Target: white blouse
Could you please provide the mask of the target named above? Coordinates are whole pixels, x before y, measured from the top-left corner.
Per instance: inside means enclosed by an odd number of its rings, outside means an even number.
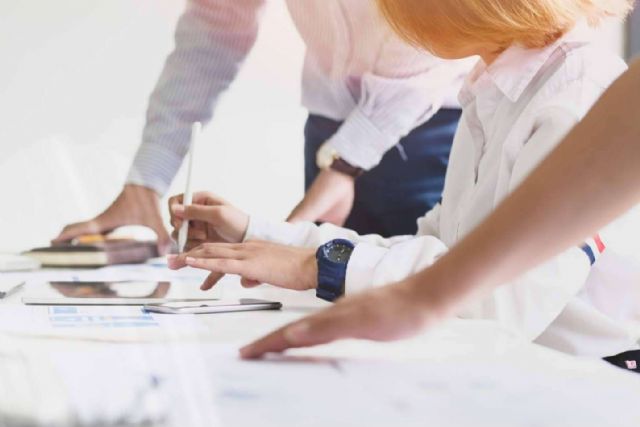
[[[315,247],[337,237],[357,242],[347,269],[346,294],[400,280],[428,266],[481,222],[530,172],[583,116],[602,93],[626,68],[625,62],[611,53],[599,50],[588,41],[592,33],[583,25],[577,28],[547,48],[535,50],[512,46],[487,67],[481,60],[468,77],[459,97],[463,107],[463,115],[455,138],[445,183],[442,203],[418,220],[419,229],[416,236],[400,236],[387,239],[375,235],[359,236],[355,232],[328,224],[317,226],[311,223],[288,224],[251,217],[246,240],[269,240],[293,245]],[[621,227],[638,226],[639,214],[632,213],[613,223],[599,233],[607,248],[592,267],[588,255],[581,248],[572,248],[509,284],[505,284],[459,313],[463,317],[493,319],[515,329],[528,339],[570,353],[599,356],[614,354],[634,347],[633,338],[625,327],[627,319],[640,313],[639,302],[630,302],[626,291],[640,283],[640,267],[629,259],[640,251],[626,251],[628,239]]]

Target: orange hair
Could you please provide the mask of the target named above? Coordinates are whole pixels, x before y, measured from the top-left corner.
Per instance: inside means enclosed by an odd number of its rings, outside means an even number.
[[[505,48],[513,44],[520,44],[529,48],[539,48],[549,45],[570,30],[579,20],[584,19],[592,26],[597,26],[604,17],[624,17],[632,8],[633,0],[377,0],[380,9],[395,31],[408,42],[430,50],[433,39],[464,43],[469,40],[484,41]]]

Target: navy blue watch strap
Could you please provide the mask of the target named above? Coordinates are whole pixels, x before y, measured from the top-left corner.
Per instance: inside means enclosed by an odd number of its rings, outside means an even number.
[[[316,253],[316,257],[318,266],[318,281],[316,291],[316,297],[332,302],[344,294],[344,287],[346,278],[347,264],[350,257],[351,253],[355,247],[353,243],[344,239],[335,239],[319,247]]]

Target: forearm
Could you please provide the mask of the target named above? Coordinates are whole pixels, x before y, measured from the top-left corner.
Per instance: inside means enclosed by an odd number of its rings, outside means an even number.
[[[441,301],[443,306],[452,306],[476,293],[484,291],[511,280],[567,248],[580,243],[584,238],[625,212],[640,200],[640,120],[640,63],[636,63],[602,97],[587,116],[520,186],[474,231],[465,238],[431,268],[418,274],[411,279],[418,284],[425,281],[439,284],[428,288],[429,297]]]
[[[188,149],[191,125],[196,121],[205,123],[210,120],[221,93],[226,90],[235,77],[242,62],[255,42],[258,22],[257,13],[262,0],[240,0],[236,2],[227,0],[190,0],[178,23],[175,35],[175,48],[167,59],[161,75],[150,98],[141,146],[137,153],[127,181],[152,188],[161,195],[165,192],[178,169]]]

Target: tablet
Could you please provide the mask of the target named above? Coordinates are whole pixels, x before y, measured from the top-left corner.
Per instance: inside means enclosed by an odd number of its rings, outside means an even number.
[[[22,299],[23,303],[29,305],[136,305],[155,304],[173,302],[192,302],[216,300],[220,293],[215,287],[211,290],[201,291],[199,283],[176,283],[165,281],[122,281],[100,282],[68,282],[58,281],[31,286],[25,289],[25,294]]]

